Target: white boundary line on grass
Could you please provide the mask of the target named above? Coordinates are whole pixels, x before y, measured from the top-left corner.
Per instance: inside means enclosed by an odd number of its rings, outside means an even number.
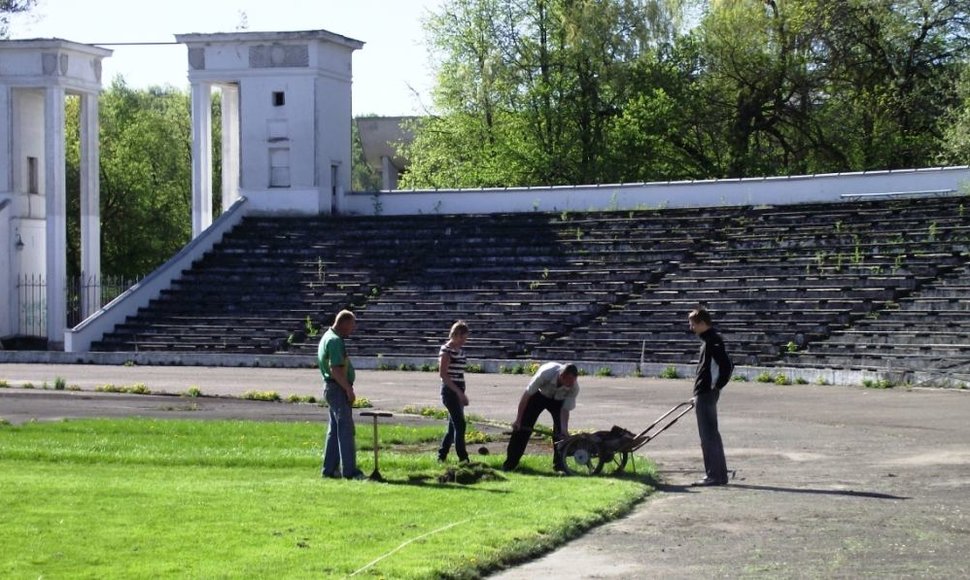
[[[410,539],[406,541],[394,549],[379,557],[347,576],[352,577],[372,567],[384,559],[394,554],[413,542],[423,539],[427,537],[447,530],[458,525],[465,523],[479,516],[474,516],[461,521],[455,522]]]

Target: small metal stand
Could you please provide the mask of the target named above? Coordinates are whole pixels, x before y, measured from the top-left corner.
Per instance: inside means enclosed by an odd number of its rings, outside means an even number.
[[[374,468],[369,477],[370,480],[375,481],[384,481],[384,479],[379,472],[378,463],[379,442],[378,437],[378,417],[393,417],[393,414],[389,412],[379,411],[362,411],[359,416],[366,417],[373,417],[374,439],[373,445],[374,449]]]

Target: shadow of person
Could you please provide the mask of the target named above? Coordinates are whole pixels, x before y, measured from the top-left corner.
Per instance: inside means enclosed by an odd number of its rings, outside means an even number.
[[[727,487],[737,489],[747,489],[757,491],[803,494],[826,495],[831,495],[863,498],[872,499],[897,500],[905,500],[912,499],[911,497],[895,495],[877,492],[850,490],[803,488],[797,488],[776,486],[743,484],[729,483]]]

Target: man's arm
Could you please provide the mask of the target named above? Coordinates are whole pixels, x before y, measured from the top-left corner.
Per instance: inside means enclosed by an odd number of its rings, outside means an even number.
[[[733,371],[733,364],[727,353],[723,342],[717,342],[712,349],[711,355],[718,368],[718,375],[713,386],[715,390],[720,390],[726,386],[730,379]]]
[[[350,403],[353,404],[355,400],[355,394],[353,386],[348,380],[346,372],[346,367],[343,365],[331,365],[331,375],[334,381],[338,383],[344,390]]]
[[[521,428],[521,424],[528,401],[531,396],[527,389],[520,399],[517,410],[516,418],[512,425],[513,431],[517,431]]]
[[[564,408],[560,413],[560,425],[562,432],[560,435],[567,438],[569,429],[568,428],[568,423],[570,411]]]

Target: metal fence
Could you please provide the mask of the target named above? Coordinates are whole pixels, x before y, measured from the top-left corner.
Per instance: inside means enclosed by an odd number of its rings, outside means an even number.
[[[140,279],[130,279],[119,276],[76,276],[68,279],[65,290],[67,302],[67,327],[74,327],[82,321],[83,305],[87,302],[92,312],[111,301],[137,282]],[[17,335],[27,337],[46,337],[47,287],[45,278],[37,273],[18,277],[17,289],[19,306]]]

